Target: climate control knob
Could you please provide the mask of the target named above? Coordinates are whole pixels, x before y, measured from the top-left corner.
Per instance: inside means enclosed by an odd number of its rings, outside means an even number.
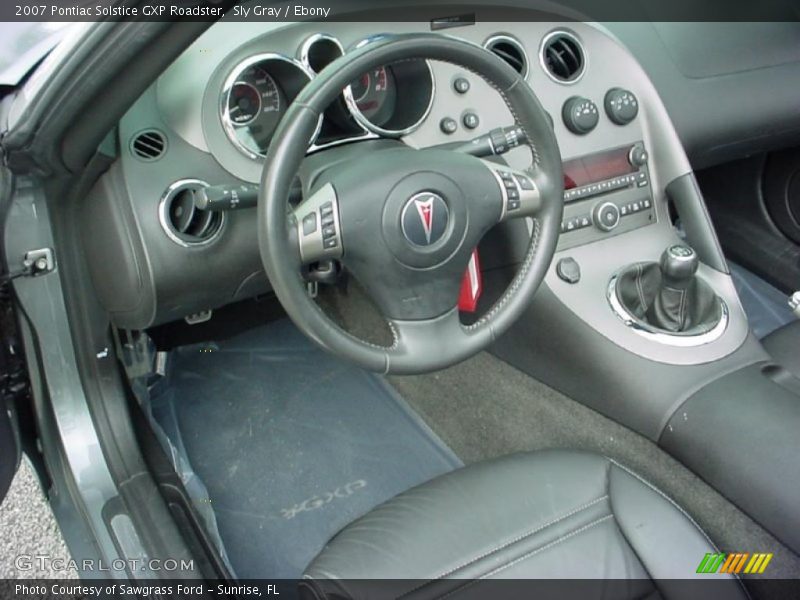
[[[590,132],[597,126],[599,118],[599,112],[597,106],[592,100],[578,96],[572,96],[564,104],[562,110],[562,118],[567,129],[573,133],[580,135],[584,135]]]
[[[593,211],[593,221],[596,227],[604,231],[608,232],[614,229],[620,222],[620,212],[618,207],[612,202],[605,202],[597,204]]]
[[[638,113],[638,101],[635,95],[630,91],[620,88],[612,88],[606,94],[604,100],[604,106],[607,115],[612,122],[618,125],[625,125],[634,120]]]

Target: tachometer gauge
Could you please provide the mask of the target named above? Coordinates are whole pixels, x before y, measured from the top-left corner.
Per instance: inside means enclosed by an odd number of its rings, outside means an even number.
[[[310,75],[302,64],[287,57],[275,54],[264,54],[255,56],[242,62],[230,75],[223,94],[221,108],[221,118],[226,134],[237,147],[253,159],[265,155],[273,135],[288,105],[305,85],[310,81]]]
[[[393,112],[397,92],[393,75],[387,68],[382,66],[365,73],[350,84],[351,93],[356,106],[363,116],[375,124],[379,126],[386,122]]]
[[[416,129],[427,116],[432,106],[434,89],[433,75],[427,61],[421,60],[403,61],[372,69],[351,82],[344,95],[347,106],[355,121],[368,131],[384,136],[398,137],[407,134]]]
[[[357,103],[362,101],[369,92],[371,77],[369,71],[351,83],[351,87],[353,98]]]

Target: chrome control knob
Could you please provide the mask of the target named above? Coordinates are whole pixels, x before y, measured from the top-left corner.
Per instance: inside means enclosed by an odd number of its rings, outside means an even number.
[[[649,159],[649,155],[644,146],[640,144],[636,144],[630,149],[628,157],[629,163],[633,166],[638,168],[646,165]]]
[[[616,228],[620,221],[620,211],[616,204],[612,202],[605,202],[597,205],[593,211],[593,221],[596,227],[603,231],[608,232]]]

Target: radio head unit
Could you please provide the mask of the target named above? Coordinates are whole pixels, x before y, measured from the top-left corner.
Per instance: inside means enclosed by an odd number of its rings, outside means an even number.
[[[612,233],[621,233],[654,222],[655,213],[648,168],[648,153],[642,141],[637,143],[571,159],[563,162],[564,180],[564,219],[561,226],[562,235],[559,244],[559,249],[591,242]]]

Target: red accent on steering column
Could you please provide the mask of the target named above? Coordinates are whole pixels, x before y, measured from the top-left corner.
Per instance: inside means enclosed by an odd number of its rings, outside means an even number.
[[[466,271],[463,277],[459,296],[458,307],[460,311],[469,312],[475,312],[477,307],[478,301],[482,292],[482,278],[478,250],[474,249]]]

